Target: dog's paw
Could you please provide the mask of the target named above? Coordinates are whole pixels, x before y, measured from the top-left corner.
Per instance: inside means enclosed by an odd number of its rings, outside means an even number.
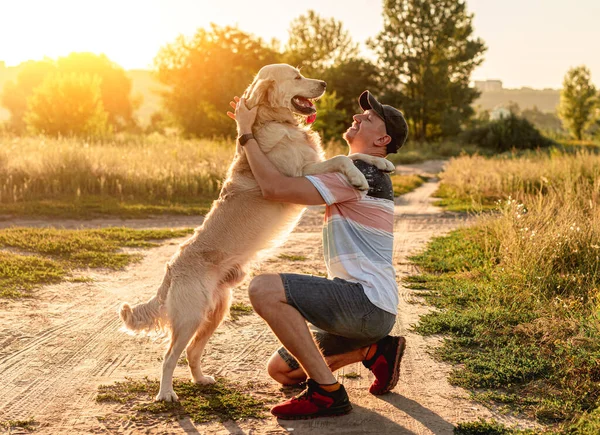
[[[376,166],[379,170],[386,172],[392,172],[396,169],[395,168],[394,164],[388,160],[384,158],[373,158],[371,163]]]
[[[367,181],[363,174],[359,171],[356,171],[359,173],[355,174],[351,174],[347,177],[352,185],[359,190],[363,191],[367,191],[369,190],[369,186]]]
[[[155,401],[160,402],[158,401],[171,402],[176,402],[179,400],[177,394],[172,390],[168,391],[159,391],[159,394],[155,397]]]
[[[197,384],[204,385],[208,385],[216,383],[215,379],[211,376],[201,376],[196,379],[194,379],[194,382]]]
[[[376,160],[375,165],[379,170],[386,172],[393,172],[395,169],[395,165],[390,161],[386,159],[382,158]]]

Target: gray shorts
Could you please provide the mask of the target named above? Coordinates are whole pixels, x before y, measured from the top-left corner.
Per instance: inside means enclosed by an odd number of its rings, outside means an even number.
[[[361,284],[351,282],[338,278],[332,280],[311,275],[289,274],[280,274],[284,286],[287,303],[297,309],[308,322],[312,324],[311,329],[316,341],[324,356],[337,355],[371,345],[387,335],[393,328],[396,316],[372,304],[365,294]],[[277,352],[292,370],[300,367],[297,360],[282,346]]]

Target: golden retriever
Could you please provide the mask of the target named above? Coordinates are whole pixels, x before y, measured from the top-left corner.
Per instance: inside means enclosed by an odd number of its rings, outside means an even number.
[[[172,386],[172,376],[179,357],[185,348],[192,380],[202,384],[213,383],[215,379],[202,373],[200,359],[206,343],[225,316],[230,306],[231,288],[243,279],[247,268],[259,252],[273,247],[288,235],[300,217],[305,206],[271,201],[264,199],[245,156],[243,148],[238,146],[219,197],[213,204],[203,223],[187,241],[182,244],[166,266],[166,273],[156,295],[147,302],[133,307],[124,302],[120,309],[120,316],[127,329],[134,331],[164,329],[170,333],[170,344],[164,358],[159,392],[155,400],[174,401],[179,400]],[[325,82],[303,77],[297,69],[285,64],[263,66],[244,94],[249,108],[259,106],[253,132],[261,148],[282,173],[289,176],[299,176],[337,171],[345,174],[353,185],[363,190],[369,189],[363,174],[354,166],[351,158],[365,160],[383,170],[392,171],[395,167],[385,159],[364,155],[340,156],[324,161],[319,136],[301,123],[299,115],[304,116],[314,114],[315,110],[311,100],[320,97],[325,91]]]

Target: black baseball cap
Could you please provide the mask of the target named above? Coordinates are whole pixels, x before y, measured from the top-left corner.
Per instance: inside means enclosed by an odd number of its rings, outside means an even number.
[[[359,105],[365,111],[370,109],[374,110],[385,123],[386,133],[391,137],[391,141],[387,145],[386,150],[387,154],[396,153],[404,144],[407,138],[408,132],[408,126],[402,112],[391,106],[381,104],[372,96],[367,89],[359,96]]]

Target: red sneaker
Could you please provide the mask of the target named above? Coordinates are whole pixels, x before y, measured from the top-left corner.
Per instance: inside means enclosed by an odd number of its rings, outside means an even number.
[[[381,395],[386,393],[393,389],[397,384],[399,378],[400,364],[406,345],[406,341],[404,337],[387,336],[376,343],[377,347],[375,354],[369,361],[363,361],[363,365],[372,371],[376,379],[369,388],[370,393],[376,395]]]
[[[338,390],[332,392],[328,392],[322,388],[313,379],[307,379],[307,389],[301,394],[273,407],[270,411],[275,417],[286,420],[307,419],[326,416],[334,416],[347,414],[351,411],[352,407],[345,389],[342,384]]]

